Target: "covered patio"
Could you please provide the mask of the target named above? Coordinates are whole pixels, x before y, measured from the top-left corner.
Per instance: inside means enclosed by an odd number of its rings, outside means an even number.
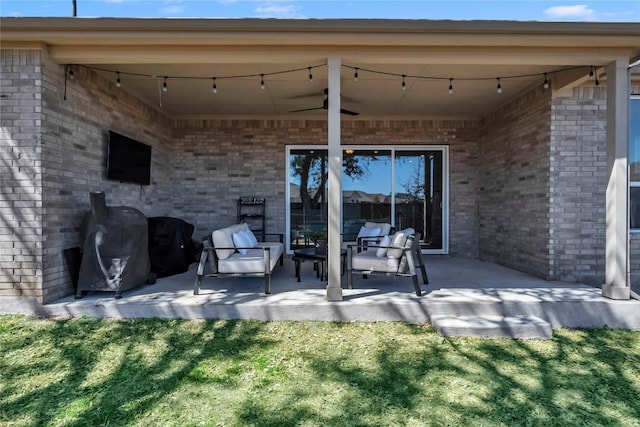
[[[53,307],[73,291],[62,255],[64,249],[79,244],[78,227],[91,191],[105,191],[109,205],[133,206],[150,216],[176,216],[196,225],[195,238],[236,221],[236,201],[243,196],[267,197],[267,230],[288,235],[286,153],[289,146],[317,147],[328,150],[327,224],[329,235],[328,283],[294,289],[275,281],[271,297],[242,292],[242,281],[228,282],[228,291],[187,297],[191,273],[139,289],[119,302],[72,301],[67,307],[112,307],[125,313],[132,301],[171,312],[187,299],[185,315],[207,315],[208,306],[223,316],[260,306],[260,318],[277,317],[274,306],[295,306],[307,298],[321,298],[309,316],[366,317],[368,297],[383,306],[390,300],[406,301],[396,316],[426,321],[431,317],[421,302],[457,298],[433,291],[418,303],[386,281],[371,289],[343,290],[339,254],[342,219],[342,161],[345,147],[443,147],[448,157],[443,182],[448,197],[443,224],[445,243],[439,252],[452,258],[427,258],[433,288],[520,289],[512,293],[526,299],[530,289],[576,289],[559,281],[595,283],[603,289],[581,288],[584,294],[629,302],[629,276],[638,270],[638,239],[628,235],[627,140],[628,65],[640,56],[640,28],[635,24],[410,21],[182,20],[3,19],[2,23],[3,61],[11,72],[3,73],[17,112],[3,119],[4,136],[12,148],[6,157],[11,203],[2,213],[11,244],[1,249],[12,264],[2,275],[2,294]],[[151,186],[141,187],[105,179],[105,132],[114,128],[153,146]],[[531,275],[513,282],[492,274],[479,283],[477,265],[463,269],[452,260],[486,264],[491,272],[497,263]],[[146,292],[172,282],[173,290]],[[25,108],[38,117],[24,119]],[[417,309],[411,316],[404,314],[407,306]],[[342,108],[360,115],[341,114]],[[469,272],[461,281],[457,273]]]

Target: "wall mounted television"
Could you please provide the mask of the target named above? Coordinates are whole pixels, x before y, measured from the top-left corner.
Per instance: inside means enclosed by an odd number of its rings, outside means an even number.
[[[107,158],[107,179],[143,185],[150,185],[151,156],[151,146],[110,130],[109,135]]]

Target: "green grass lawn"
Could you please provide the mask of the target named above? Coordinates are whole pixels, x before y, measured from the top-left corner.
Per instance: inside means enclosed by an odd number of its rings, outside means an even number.
[[[0,426],[304,426],[604,426],[640,426],[640,332],[604,329],[555,331],[553,340],[443,339],[430,326],[399,323],[351,323],[165,320],[155,319],[125,321],[87,318],[51,321],[18,316],[0,316]]]

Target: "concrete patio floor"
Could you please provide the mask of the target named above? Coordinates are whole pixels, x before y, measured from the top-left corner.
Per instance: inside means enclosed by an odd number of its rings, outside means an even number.
[[[192,295],[196,264],[192,265],[187,272],[158,280],[155,285],[145,285],[123,292],[123,298],[115,300],[112,292],[93,292],[80,299],[69,296],[44,306],[29,298],[1,298],[0,314],[23,314],[44,317],[72,317],[87,316],[121,318],[158,317],[162,318],[351,321],[404,321],[414,323],[429,323],[433,316],[475,317],[486,316],[534,316],[549,322],[552,327],[582,328],[601,327],[640,329],[640,300],[615,301],[601,297],[600,289],[582,284],[546,281],[496,264],[466,258],[425,256],[430,285],[422,285],[423,297],[416,297],[409,278],[371,277],[365,280],[358,276],[354,280],[354,289],[343,289],[344,301],[326,302],[325,282],[318,280],[310,263],[302,263],[300,284],[295,280],[293,262],[287,257],[283,267],[277,266],[272,277],[272,294],[264,295],[264,279],[205,279],[199,296]],[[342,284],[346,287],[346,275]]]

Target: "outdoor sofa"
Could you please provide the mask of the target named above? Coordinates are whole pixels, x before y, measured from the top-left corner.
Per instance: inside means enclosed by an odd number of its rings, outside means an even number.
[[[265,234],[265,239],[278,237],[278,241],[258,242],[246,223],[236,224],[213,231],[210,237],[206,236],[203,240],[204,248],[199,261],[194,288],[194,296],[199,294],[202,281],[204,277],[264,277],[266,294],[270,294],[271,275],[278,262],[282,267],[283,263],[284,246],[282,234]]]

